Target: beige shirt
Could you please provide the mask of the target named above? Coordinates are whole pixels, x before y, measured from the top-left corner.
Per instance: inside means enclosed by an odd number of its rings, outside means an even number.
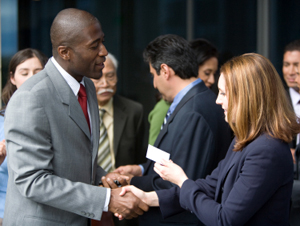
[[[112,162],[112,170],[116,169],[115,168],[115,162],[114,147],[113,142],[114,144],[113,127],[114,127],[113,120],[113,98],[111,98],[107,104],[103,106],[100,106],[99,104],[99,109],[103,109],[106,111],[103,117],[104,125],[107,131],[110,146],[110,150]]]

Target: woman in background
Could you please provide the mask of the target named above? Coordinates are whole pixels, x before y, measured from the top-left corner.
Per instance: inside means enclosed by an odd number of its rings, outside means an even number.
[[[192,41],[190,41],[191,48],[193,49],[197,59],[198,67],[198,78],[200,78],[205,84],[210,89],[215,82],[215,75],[218,69],[218,52],[215,46],[205,39],[200,38]]]
[[[224,110],[225,118],[234,132],[235,138],[232,143],[225,158],[212,173],[204,179],[199,179],[195,181],[189,179],[180,167],[171,161],[162,160],[162,164],[156,163],[154,170],[164,179],[178,185],[170,189],[146,193],[132,186],[124,187],[121,195],[130,190],[150,206],[160,206],[161,212],[164,218],[183,211],[191,211],[206,225],[256,225],[289,225],[289,211],[291,194],[293,182],[293,162],[288,143],[292,140],[294,135],[300,132],[300,126],[297,122],[298,119],[289,103],[279,75],[269,60],[259,54],[249,53],[232,59],[222,66],[218,84],[219,92],[216,103],[222,106]]]
[[[16,90],[29,78],[43,69],[48,59],[43,53],[35,49],[28,48],[23,50],[18,51],[12,58],[9,64],[9,73],[6,84],[2,92],[2,99],[4,106],[0,113],[0,163],[0,226],[2,225],[2,221],[4,213],[4,209],[6,193],[8,177],[7,164],[6,154],[6,150],[4,136],[4,117],[5,109],[11,97]]]

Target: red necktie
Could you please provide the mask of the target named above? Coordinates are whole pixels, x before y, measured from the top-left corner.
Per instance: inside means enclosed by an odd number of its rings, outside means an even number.
[[[89,127],[90,130],[90,125],[88,113],[87,108],[87,98],[86,91],[85,87],[81,84],[80,85],[80,90],[79,88],[78,98],[79,104],[80,104],[84,114]]]

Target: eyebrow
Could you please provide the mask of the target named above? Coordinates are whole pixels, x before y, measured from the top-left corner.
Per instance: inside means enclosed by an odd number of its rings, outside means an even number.
[[[95,40],[88,44],[89,45],[93,45],[93,44],[98,42],[102,39],[103,41],[105,39],[105,35],[102,36],[102,37]]]

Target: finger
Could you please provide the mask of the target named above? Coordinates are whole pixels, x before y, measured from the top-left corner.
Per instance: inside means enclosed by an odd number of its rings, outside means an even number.
[[[164,180],[165,180],[164,176],[158,169],[154,168],[154,171]]]
[[[102,177],[101,179],[103,186],[107,188],[111,188],[108,182],[107,183],[107,178],[106,177]]]
[[[113,215],[119,219],[119,220],[123,220],[124,219],[122,215],[117,213],[116,213]]]
[[[164,159],[161,159],[162,166],[163,165],[167,165],[168,163],[169,162]]]
[[[158,163],[155,163],[154,167],[159,171],[162,171],[164,168],[165,167]]]
[[[111,179],[110,178],[106,178],[106,182],[109,184],[110,188],[114,189],[112,188],[118,188],[118,187],[115,182]]]
[[[114,180],[118,177],[116,176],[120,174],[111,172],[106,175],[104,176],[107,178],[111,178],[109,179]]]
[[[123,174],[118,176],[121,177],[126,180],[127,180],[131,177],[127,174]]]
[[[124,186],[126,187],[122,187],[122,189],[120,193],[120,196],[122,196],[126,194],[127,192],[131,192],[131,187],[133,186]]]
[[[139,203],[139,207],[143,212],[142,212],[141,216],[143,213],[144,212],[147,212],[149,210],[149,206],[145,203],[142,201]]]
[[[127,187],[122,187],[122,189],[119,195],[121,196],[125,195],[127,191],[126,188]]]
[[[119,181],[122,187],[128,185],[127,181],[125,181],[127,180],[121,177],[118,177],[118,181]]]

